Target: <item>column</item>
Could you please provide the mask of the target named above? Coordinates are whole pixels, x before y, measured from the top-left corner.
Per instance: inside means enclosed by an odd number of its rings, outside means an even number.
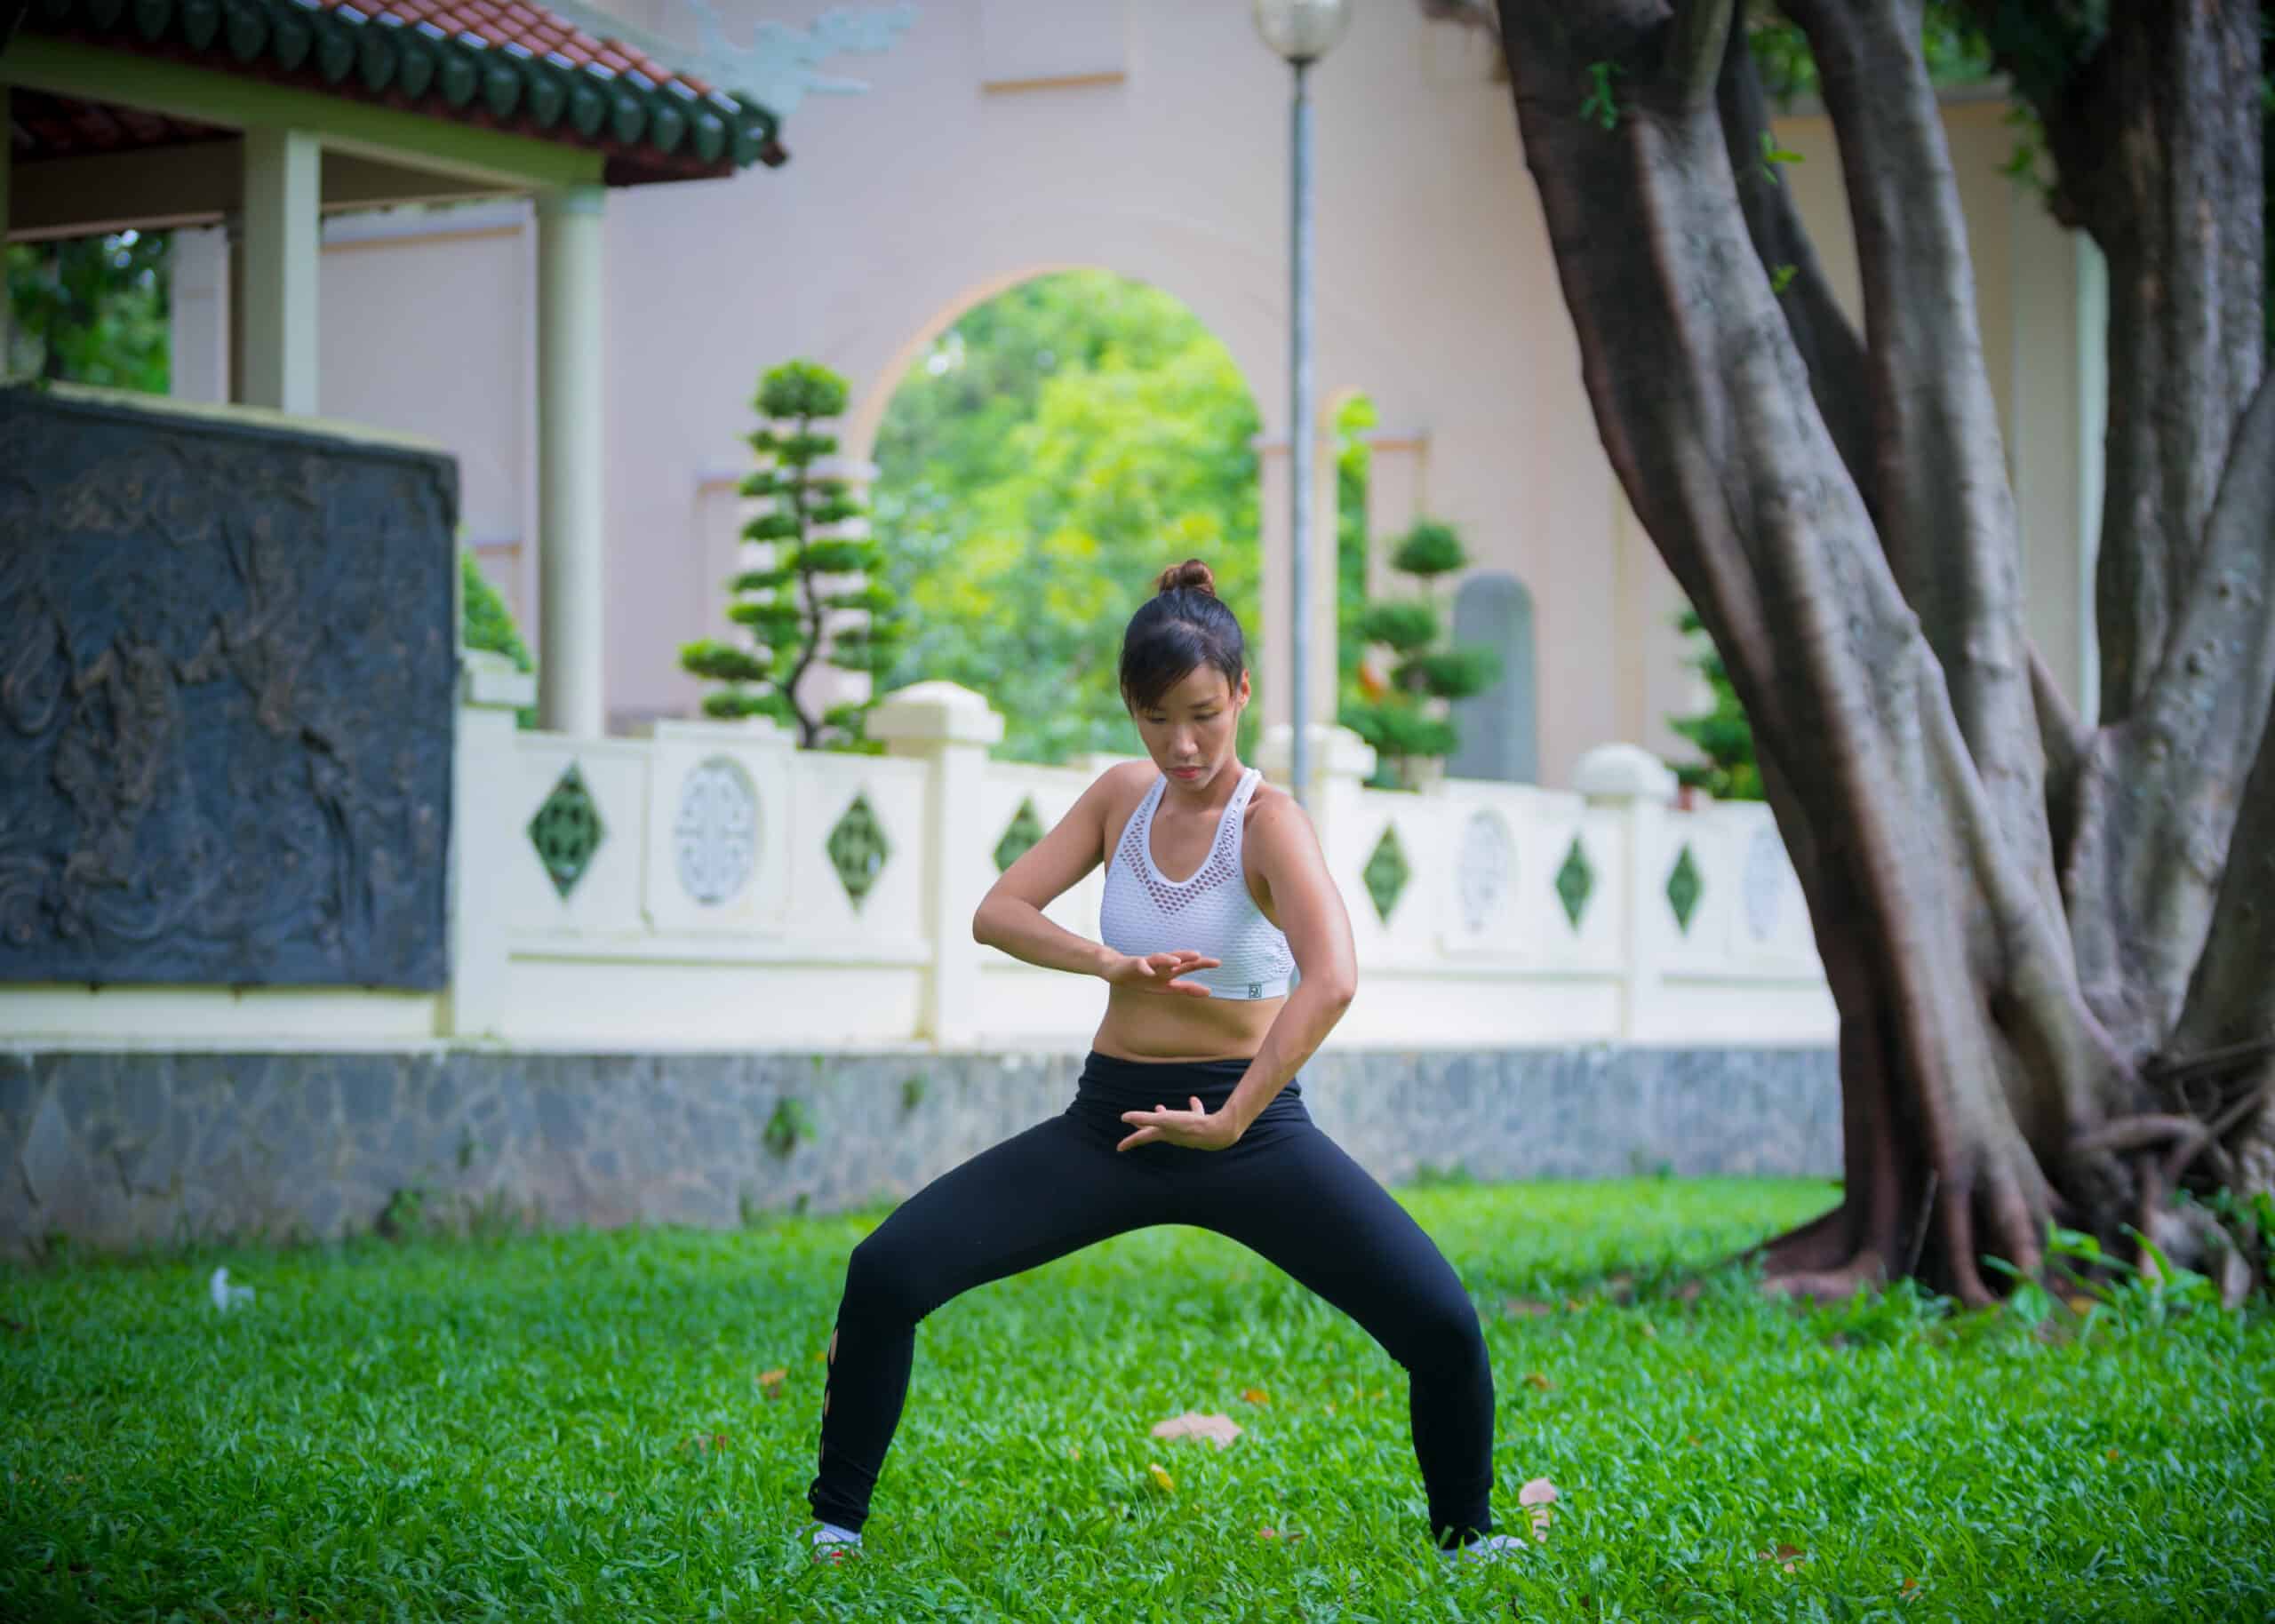
[[[533,699],[534,681],[502,655],[481,649],[460,652],[459,704],[453,756],[452,800],[449,837],[449,986],[441,1011],[438,1036],[501,1038],[506,1025],[508,991],[510,908],[508,882],[527,811],[522,801],[515,742],[516,712]]]
[[[299,131],[254,130],[243,138],[243,403],[311,416],[318,410],[318,286],[320,205],[320,145],[315,134]]]
[[[1261,437],[1251,442],[1258,456],[1262,627],[1246,627],[1255,645],[1250,654],[1265,727],[1289,725],[1292,710],[1292,681],[1289,553],[1294,537],[1288,440]],[[1332,725],[1337,710],[1336,627],[1337,535],[1336,442],[1324,435],[1313,458],[1314,525],[1309,577],[1309,707],[1313,726]]]
[[[890,755],[925,760],[930,764],[925,867],[925,930],[932,954],[917,1034],[942,1048],[970,1047],[978,1035],[983,948],[971,937],[971,917],[994,879],[988,856],[994,833],[985,826],[983,789],[990,746],[1002,739],[1005,722],[979,695],[945,681],[930,681],[894,691],[869,712],[867,736],[885,742]]]
[[[605,733],[603,595],[605,591],[603,359],[604,189],[584,186],[543,195],[538,201],[538,423],[539,568],[539,713],[543,728],[583,736]]]
[[[173,232],[169,258],[170,394],[174,398],[198,402],[224,402],[231,399],[230,314],[233,282],[228,235],[223,227],[183,227]]]
[[[1617,1037],[1629,1044],[1652,1040],[1668,935],[1665,869],[1660,864],[1666,846],[1665,824],[1678,786],[1674,774],[1653,753],[1630,744],[1609,744],[1588,751],[1575,767],[1575,788],[1592,806],[1616,809],[1623,827],[1624,915],[1621,922],[1621,1004]]]

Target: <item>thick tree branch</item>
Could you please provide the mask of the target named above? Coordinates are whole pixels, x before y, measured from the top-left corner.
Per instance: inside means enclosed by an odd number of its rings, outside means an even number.
[[[2264,804],[2275,797],[2264,741],[2275,680],[2275,379],[2262,382],[2239,426],[2205,533],[2203,576],[2174,627],[2168,654],[2148,689],[2149,705],[2122,727],[2100,733],[2088,757],[2079,832],[2066,878],[2081,978],[2137,1057],[2167,1048],[2177,1024],[2193,1047],[2209,1047],[2229,1037],[2213,1015],[2238,995],[2231,990],[2191,995],[2191,979],[2259,972],[2273,961],[2247,945],[2267,938],[2247,912],[2270,893],[2247,877],[2263,875],[2275,824]],[[2215,905],[2228,912],[2213,943]],[[2235,785],[2251,777],[2239,801]]]
[[[2179,1057],[2241,1047],[2275,1035],[2275,716],[2270,716],[2244,792],[2204,952],[2195,968],[2171,1050]],[[2255,1071],[2275,1077],[2275,1060],[2261,1055]]]
[[[2199,569],[2203,531],[2228,455],[2228,438],[2259,379],[2264,347],[2260,8],[2255,0],[2196,0],[2196,4],[2110,6],[2106,38],[2069,37],[2069,49],[2086,51],[2065,80],[2045,69],[2037,105],[2057,168],[2056,201],[2063,218],[2088,229],[2109,259],[2109,428],[2097,595],[2104,725],[2129,718],[2143,703]]]
[[[1839,140],[1863,279],[1868,351],[1866,373],[1876,437],[1877,520],[1897,579],[1941,665],[1960,728],[1995,805],[1996,823],[2050,919],[2061,915],[2022,611],[2018,531],[1976,314],[1974,275],[1938,100],[1923,61],[1917,0],[1787,0],[1786,10],[1808,37]]]
[[[1765,173],[1760,158],[1771,127],[1768,109],[1742,25],[1729,28],[1717,95],[1727,153],[1756,253],[1773,282],[1786,279],[1780,299],[1793,341],[1808,369],[1815,402],[1851,477],[1864,494],[1868,510],[1877,514],[1870,399],[1863,341],[1833,293],[1789,189],[1774,171]]]
[[[1665,69],[1685,104],[1701,104],[1713,93],[1724,60],[1726,45],[1736,36],[1742,38],[1742,30],[1733,27],[1734,0],[1677,0],[1672,39]]]

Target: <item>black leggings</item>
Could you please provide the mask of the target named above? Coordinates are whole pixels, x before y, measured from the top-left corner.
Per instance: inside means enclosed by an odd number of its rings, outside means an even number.
[[[1409,1373],[1411,1429],[1437,1542],[1449,1548],[1489,1532],[1493,1384],[1477,1313],[1453,1270],[1409,1213],[1312,1122],[1292,1080],[1228,1151],[1208,1151],[1157,1142],[1117,1153],[1127,1109],[1183,1108],[1195,1094],[1213,1111],[1228,1096],[1249,1064],[1240,1058],[1194,1063],[1130,1062],[1091,1053],[1069,1109],[981,1153],[925,1186],[853,1249],[829,1354],[818,1474],[808,1496],[818,1518],[859,1531],[906,1397],[917,1323],[955,1295],[1126,1231],[1167,1222],[1207,1228],[1243,1244],[1357,1321]]]

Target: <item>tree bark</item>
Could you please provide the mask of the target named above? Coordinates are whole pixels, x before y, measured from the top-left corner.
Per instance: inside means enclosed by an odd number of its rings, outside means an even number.
[[[2063,205],[2115,231],[2130,206],[2155,215],[2129,235],[2129,298],[2151,300],[2158,276],[2187,283],[2161,299],[2153,345],[2137,339],[2121,399],[2113,351],[2111,447],[2156,497],[2111,485],[2116,576],[2153,567],[2159,585],[2119,633],[2157,657],[2123,679],[2120,715],[2089,729],[2061,701],[2024,632],[2017,524],[1975,321],[1971,267],[1938,106],[1920,58],[1919,0],[1787,0],[1816,54],[1841,149],[1865,299],[1862,338],[1832,303],[1783,186],[1761,170],[1762,101],[1725,0],[1605,0],[1582,8],[1503,0],[1501,30],[1526,159],[1539,192],[1600,433],[1631,503],[1705,623],[1752,720],[1768,799],[1801,881],[1840,1017],[1846,1175],[1841,1207],[1757,1249],[1776,1284],[1828,1293],[1909,1272],[1975,1302],[1992,1296],[1984,1254],[2034,1268],[2048,1221],[2059,1217],[2119,1245],[2127,1225],[2172,1238],[2163,1198],[2182,1170],[2235,1164],[2275,1063],[2222,1087],[2227,1145],[2150,1079],[2166,1050],[2275,1023],[2275,896],[2250,860],[2220,870],[2239,813],[2233,785],[2257,753],[2238,856],[2275,840],[2275,747],[2262,745],[2275,677],[2275,404],[2255,403],[2258,362],[2231,353],[2246,330],[2259,342],[2257,131],[2223,108],[2183,130],[2212,57],[2257,34],[2255,6],[2131,7],[2111,37],[2151,64],[2042,74],[2033,89],[2062,115]],[[2086,151],[2132,158],[2120,187],[2077,166]],[[2207,232],[2203,201],[2244,194],[2244,218]],[[2126,133],[2159,132],[2171,154],[2142,160]],[[2180,209],[2157,188],[2169,181],[2197,203]]]

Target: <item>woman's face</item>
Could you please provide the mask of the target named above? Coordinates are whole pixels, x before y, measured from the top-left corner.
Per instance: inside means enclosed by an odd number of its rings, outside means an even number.
[[[1152,706],[1131,711],[1141,737],[1156,766],[1174,783],[1193,787],[1208,782],[1233,756],[1239,717],[1250,697],[1249,681],[1244,670],[1236,687],[1212,664],[1204,663],[1185,675]]]

